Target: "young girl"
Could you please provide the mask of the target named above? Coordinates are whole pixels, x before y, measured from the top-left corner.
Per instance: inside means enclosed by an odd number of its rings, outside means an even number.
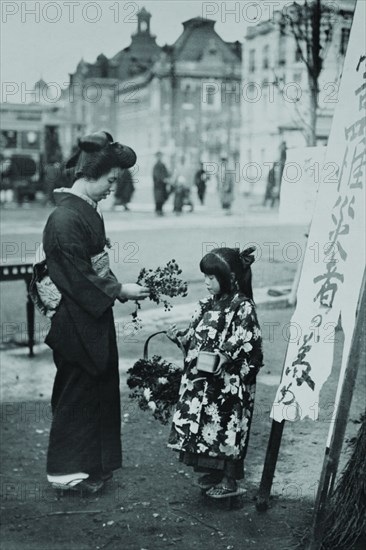
[[[199,307],[186,331],[179,332],[174,324],[168,331],[168,336],[185,349],[186,355],[178,402],[172,423],[168,446],[180,452],[180,460],[198,472],[206,472],[199,480],[199,486],[207,491],[207,495],[214,498],[223,498],[238,494],[237,480],[244,478],[244,459],[246,454],[254,402],[256,376],[262,365],[261,335],[253,300],[251,281],[251,264],[254,260],[252,247],[240,253],[239,249],[219,248],[205,255],[200,262],[200,269],[204,275],[206,286],[211,296],[199,301]],[[216,375],[198,370],[197,360],[200,351],[216,352],[220,360],[220,370]]]

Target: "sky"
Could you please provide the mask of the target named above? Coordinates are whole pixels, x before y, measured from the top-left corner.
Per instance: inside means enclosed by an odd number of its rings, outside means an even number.
[[[1,0],[1,64],[2,100],[17,101],[19,96],[14,92],[22,87],[26,90],[31,89],[36,81],[41,77],[47,82],[55,82],[62,88],[66,86],[70,73],[75,71],[77,65],[81,58],[88,62],[94,62],[101,52],[110,58],[130,43],[131,34],[135,32],[137,24],[136,12],[144,6],[152,15],[151,30],[160,46],[174,43],[183,30],[182,21],[198,16],[216,20],[215,29],[225,41],[243,41],[247,26],[251,21],[258,22],[266,17],[265,8],[258,7],[258,3],[251,0],[237,2],[206,2],[198,0],[167,0],[163,1],[147,0],[127,1],[123,0],[73,1],[9,1]]]

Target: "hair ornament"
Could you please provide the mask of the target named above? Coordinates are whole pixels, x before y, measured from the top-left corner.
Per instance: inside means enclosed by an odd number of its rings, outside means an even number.
[[[111,145],[114,143],[113,138],[109,132],[102,131],[89,134],[78,139],[78,149],[70,159],[66,163],[66,168],[72,168],[77,166],[79,158],[82,152],[88,153],[92,153],[100,151],[109,144]]]
[[[78,149],[70,159],[66,163],[66,168],[71,168],[78,167],[79,161],[86,162],[82,154],[84,153],[88,154],[97,153],[102,151],[106,151],[106,153],[113,150],[118,155],[119,161],[118,166],[123,169],[132,167],[136,162],[136,154],[130,147],[123,145],[118,142],[114,141],[112,135],[105,131],[99,131],[79,138],[78,143]],[[110,145],[112,149],[108,149]]]
[[[113,144],[113,137],[109,133],[104,131],[100,131],[87,135],[83,137],[78,140],[78,145],[81,150],[87,152],[87,153],[98,152],[109,144]]]
[[[255,260],[253,253],[256,249],[256,247],[252,246],[254,247],[249,247],[238,253],[242,262],[244,268],[246,268],[250,266]]]

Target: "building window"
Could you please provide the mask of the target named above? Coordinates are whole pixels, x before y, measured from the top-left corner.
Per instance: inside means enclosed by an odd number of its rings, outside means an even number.
[[[2,148],[16,148],[17,146],[17,132],[12,130],[1,130],[1,141],[0,143]]]
[[[210,55],[214,55],[217,54],[217,47],[215,39],[211,38],[209,41],[208,47],[208,51]]]
[[[208,105],[214,105],[214,100],[216,92],[216,87],[214,86],[207,86],[206,89],[206,101]]]
[[[350,29],[348,28],[342,28],[341,31],[340,50],[339,50],[341,55],[345,55],[347,49],[348,41],[349,41]]]
[[[286,35],[280,33],[279,39],[278,58],[278,65],[283,67],[286,63],[286,44],[287,40],[286,39]]]
[[[40,147],[40,133],[35,131],[25,131],[21,132],[21,147],[24,149],[39,149]]]
[[[299,46],[297,46],[295,52],[295,62],[303,61],[302,60],[302,55],[301,50]]]
[[[192,92],[191,87],[190,85],[186,85],[183,92],[183,102],[186,103],[191,103],[192,101]]]
[[[238,82],[228,81],[222,82],[222,103],[226,103],[231,106],[237,104],[235,103],[240,103],[240,87]]]
[[[268,69],[269,67],[269,45],[265,45],[263,49],[263,69]]]
[[[249,52],[249,72],[252,73],[255,71],[255,49],[251,49]]]
[[[261,89],[259,84],[254,82],[249,82],[247,86],[247,96],[248,100],[254,102],[259,100],[262,94]]]

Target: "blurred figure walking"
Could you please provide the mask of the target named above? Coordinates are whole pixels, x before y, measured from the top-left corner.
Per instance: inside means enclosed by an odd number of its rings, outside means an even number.
[[[116,188],[115,195],[115,201],[114,206],[118,205],[122,205],[125,211],[129,210],[128,204],[131,202],[132,197],[135,190],[132,174],[129,169],[119,169],[118,171]]]
[[[221,172],[218,179],[218,189],[222,208],[225,212],[226,216],[231,214],[231,209],[234,198],[235,172],[234,170],[228,170],[228,159],[225,155],[221,159]]]
[[[174,177],[174,207],[173,211],[178,215],[182,213],[183,208],[184,204],[190,206],[190,211],[193,212],[194,206],[191,197],[191,190],[192,172],[186,160],[185,155],[182,155],[177,166],[175,170]]]
[[[163,206],[169,196],[168,192],[167,187],[169,176],[168,170],[165,165],[162,161],[162,154],[159,150],[156,154],[157,160],[153,168],[154,199],[155,203],[155,209],[156,215],[161,216],[163,215]]]
[[[204,205],[205,196],[206,192],[206,184],[208,179],[208,175],[204,169],[203,166],[203,162],[200,162],[199,165],[200,166],[195,175],[195,185],[197,189],[197,192],[199,200],[202,206],[203,205]]]
[[[268,173],[267,183],[264,197],[263,202],[263,206],[267,206],[267,201],[270,201],[270,206],[272,209],[275,205],[276,201],[279,202],[280,198],[280,193],[282,177],[286,161],[286,142],[282,142],[279,148],[279,161],[274,162]]]
[[[273,208],[275,203],[276,198],[275,195],[276,184],[275,177],[275,162],[270,169],[268,175],[267,179],[267,183],[264,197],[263,202],[263,206],[267,206],[267,201],[270,201],[270,205],[272,209]]]

